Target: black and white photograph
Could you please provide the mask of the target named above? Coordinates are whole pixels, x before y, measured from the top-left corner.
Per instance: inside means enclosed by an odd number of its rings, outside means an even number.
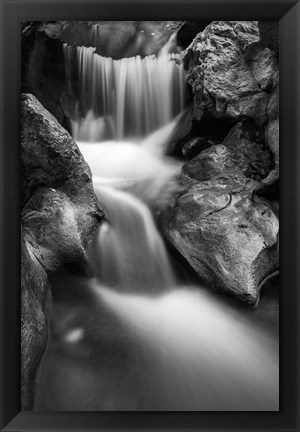
[[[279,412],[279,295],[279,21],[117,21],[24,21],[20,22],[21,66],[20,125],[21,193],[21,411],[188,411]]]

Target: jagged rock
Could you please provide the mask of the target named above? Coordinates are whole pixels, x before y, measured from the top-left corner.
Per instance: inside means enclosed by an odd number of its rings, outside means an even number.
[[[271,87],[273,87],[277,81],[277,77],[279,74],[279,70],[278,59],[276,53],[268,48],[262,49],[259,45],[255,47],[257,51],[251,55],[251,70],[254,77],[256,81],[259,85],[262,90],[266,90]]]
[[[35,383],[37,371],[39,365],[46,348],[47,340],[47,322],[46,311],[47,299],[50,293],[50,286],[45,271],[34,255],[29,244],[22,233],[21,262],[21,402],[23,410],[32,410],[34,403]]]
[[[266,92],[263,92],[252,95],[243,96],[239,99],[236,99],[231,101],[226,108],[225,113],[229,116],[237,120],[244,118],[250,118],[255,120],[259,125],[264,125],[267,121],[267,114],[266,109],[268,101],[268,96]]]
[[[238,120],[246,118],[251,118],[261,125],[266,123],[268,119],[267,114],[268,95],[265,90],[272,89],[278,72],[278,62],[277,57],[273,52],[259,44],[259,32],[257,22],[253,21],[214,21],[205,28],[203,32],[198,34],[191,44],[186,50],[183,59],[184,65],[187,72],[187,79],[194,91],[196,104],[200,110],[207,110],[213,117],[220,118],[228,117]]]
[[[233,153],[225,146],[220,144],[203,151],[196,157],[189,162],[185,164],[182,168],[183,173],[194,179],[201,180],[206,180],[228,169],[239,169],[235,165],[233,158]]]
[[[263,280],[278,267],[278,232],[279,226],[278,219],[272,207],[266,200],[258,198],[253,193],[258,184],[255,180],[249,179],[239,172],[224,172],[206,181],[196,182],[190,182],[172,207],[165,210],[163,217],[162,228],[166,238],[188,262],[206,284],[219,290],[227,292],[252,305],[258,301],[260,285]]]
[[[104,216],[103,212],[93,190],[90,170],[74,141],[68,133],[32,94],[23,94],[21,101],[21,152],[22,186],[21,194],[22,202],[22,220],[24,239],[22,246],[22,370],[22,409],[33,409],[34,389],[34,379],[47,342],[47,331],[45,313],[45,299],[49,290],[48,275],[57,270],[67,267],[80,274],[87,273],[86,255],[93,233]]]

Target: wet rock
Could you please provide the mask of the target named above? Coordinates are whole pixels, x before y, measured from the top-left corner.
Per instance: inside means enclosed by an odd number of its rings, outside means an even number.
[[[47,321],[46,312],[47,300],[50,294],[50,286],[45,271],[34,255],[29,244],[22,233],[21,262],[21,402],[23,410],[32,410],[34,405],[34,398],[37,370],[46,348],[47,340]]]
[[[104,215],[93,189],[90,170],[74,141],[68,133],[32,94],[23,94],[21,101],[21,153],[22,187],[21,193],[22,203],[22,220],[24,240],[22,244],[22,399],[22,409],[33,409],[36,374],[47,342],[47,333],[45,303],[49,290],[48,276],[58,270],[68,268],[74,273],[84,274],[88,271],[86,255],[93,233],[97,228]]]
[[[194,179],[201,180],[205,180],[210,178],[228,169],[236,169],[233,158],[232,152],[225,146],[220,144],[221,145],[216,145],[206,150],[201,152],[198,156],[194,158],[189,162],[184,165],[182,169],[183,173]]]
[[[231,102],[227,107],[225,111],[227,115],[237,120],[244,118],[250,118],[255,120],[259,125],[264,125],[267,121],[267,116],[266,109],[268,101],[268,95],[263,92],[254,95],[244,96],[239,99],[233,100]]]
[[[278,234],[279,226],[278,219],[270,203],[263,199],[255,196],[254,191],[258,184],[255,180],[249,179],[239,172],[223,172],[205,181],[190,183],[178,198],[173,206],[165,210],[163,217],[163,231],[166,238],[188,262],[194,269],[204,283],[211,287],[231,294],[252,305],[258,301],[261,281],[278,267]]]
[[[68,133],[56,120],[39,102],[33,95],[27,94],[22,96],[21,109],[21,163],[22,177],[21,200],[23,205],[27,202],[37,188],[42,187],[51,187],[65,193],[73,203],[83,209],[83,216],[79,222],[82,235],[85,239],[92,228],[103,216],[103,212],[94,193],[90,169],[86,163],[76,143]]]
[[[257,22],[253,21],[214,21],[198,34],[191,44],[186,50],[183,59],[184,65],[187,72],[187,79],[193,89],[196,104],[200,110],[207,110],[212,117],[219,118],[229,117],[237,121],[246,118],[251,118],[261,125],[265,124],[268,120],[267,113],[268,95],[266,91],[270,91],[274,85],[278,71],[278,62],[277,57],[273,52],[259,44],[259,32]]]
[[[22,221],[27,240],[31,246],[31,250],[48,274],[52,272],[61,270],[66,267],[72,267],[73,272],[79,273],[81,272],[85,273],[88,267],[86,251],[87,242],[85,236],[91,234],[91,224],[88,231],[84,230],[85,218],[90,218],[85,213],[85,206],[73,202],[64,192],[51,188],[39,188],[25,205],[22,212]],[[96,229],[96,220],[94,224]]]
[[[252,73],[256,81],[259,85],[262,90],[266,90],[271,87],[273,88],[275,86],[279,72],[279,68],[277,54],[273,51],[268,48],[262,49],[259,45],[255,47],[257,51],[251,55],[251,67]]]

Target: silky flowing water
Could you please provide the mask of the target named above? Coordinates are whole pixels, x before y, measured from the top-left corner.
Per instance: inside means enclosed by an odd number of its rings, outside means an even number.
[[[72,131],[92,171],[95,191],[107,215],[107,221],[101,224],[90,251],[90,263],[94,271],[94,277],[86,278],[68,274],[53,276],[52,281],[54,300],[49,347],[41,369],[37,410],[124,410],[249,411],[278,410],[279,398],[278,324],[278,301],[274,289],[263,291],[260,303],[256,309],[251,309],[203,287],[186,268],[170,256],[152,213],[153,208],[165,205],[177,187],[176,176],[180,169],[180,163],[165,157],[164,147],[177,122],[183,107],[184,94],[177,66],[166,51],[160,57],[124,59],[118,62],[95,55],[93,49],[81,48],[77,52],[82,84],[82,99],[87,98],[90,105],[86,118],[78,119]],[[67,69],[71,67],[69,49],[65,46]],[[126,107],[129,107],[132,124],[127,128]],[[109,136],[106,127],[111,127],[111,141],[101,141],[101,137]],[[174,87],[178,104],[174,103]]]

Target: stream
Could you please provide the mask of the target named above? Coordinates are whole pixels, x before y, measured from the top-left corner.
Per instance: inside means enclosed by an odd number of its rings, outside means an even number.
[[[182,67],[176,64],[165,49],[157,57],[124,59],[116,61],[95,55],[92,48],[78,47],[76,55],[81,78],[81,99],[88,105],[87,116],[73,120],[73,134],[92,172],[95,191],[107,215],[107,222],[101,224],[89,252],[91,266],[94,270],[94,277],[89,278],[68,274],[57,274],[52,277],[53,301],[48,349],[40,371],[36,410],[45,411],[83,410],[90,411],[275,411],[279,409],[278,291],[275,278],[263,288],[260,301],[256,308],[251,308],[223,295],[213,292],[201,284],[190,271],[169,252],[159,231],[152,211],[153,203],[166,204],[178,186],[176,179],[182,163],[164,156],[165,145],[184,109],[184,88]],[[66,67],[70,74],[72,52],[70,47],[65,46]],[[174,88],[177,89],[177,98],[173,98]]]

